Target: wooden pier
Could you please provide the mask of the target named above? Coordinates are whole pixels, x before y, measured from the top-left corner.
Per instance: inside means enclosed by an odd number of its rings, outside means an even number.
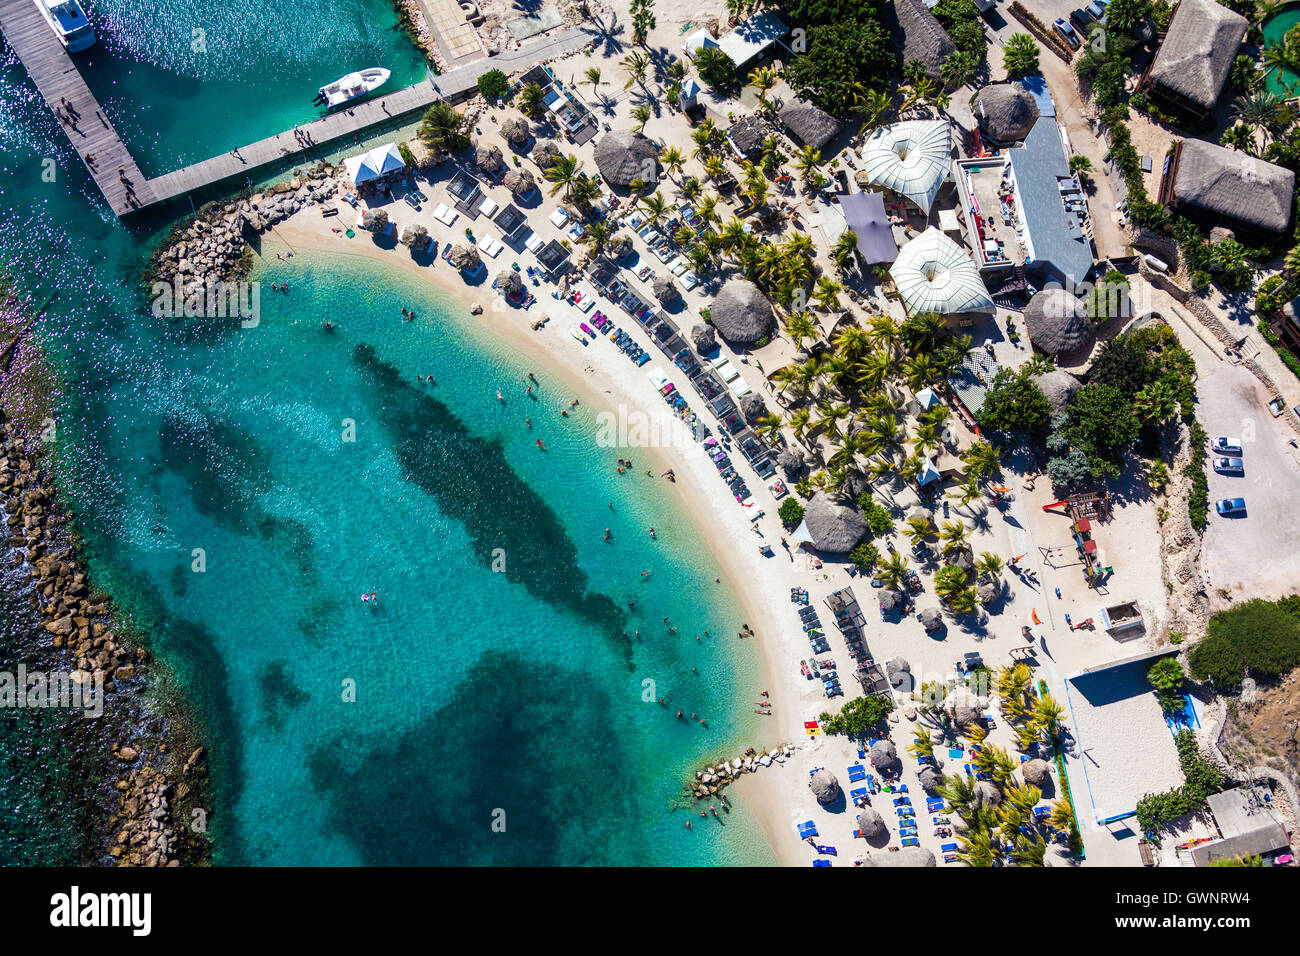
[[[31,0],[0,0],[0,30],[53,112],[68,115],[64,104],[70,104],[77,117],[73,122],[62,121],[64,130],[115,214],[120,216],[216,184],[251,176],[254,171],[281,162],[288,162],[315,149],[419,113],[438,100],[457,101],[475,92],[477,75],[496,66],[508,74],[578,49],[592,41],[589,31],[575,27],[518,49],[469,63],[451,72],[329,114],[300,127],[276,135],[152,179],[146,179],[107,118],[74,63]]]

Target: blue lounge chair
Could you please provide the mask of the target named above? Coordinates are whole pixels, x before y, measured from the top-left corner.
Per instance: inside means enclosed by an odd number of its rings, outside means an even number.
[[[899,832],[901,837],[916,837],[918,832],[916,827],[906,827],[904,828],[900,828]]]
[[[817,867],[830,867],[832,864],[831,860],[827,859],[819,859],[821,858],[812,860],[812,866]]]
[[[837,850],[834,846],[820,845],[816,845],[817,852],[827,855],[833,856],[837,856]]]
[[[917,758],[920,765],[935,765],[934,757],[930,756],[922,755]]]
[[[910,807],[896,807],[896,815],[901,818],[914,818],[915,814],[914,810]]]
[[[801,839],[806,839],[817,835],[817,829],[814,822],[810,820],[798,825],[798,832]]]
[[[910,798],[906,796],[902,796],[894,799],[893,802],[894,806],[910,806],[911,804]]]
[[[901,844],[905,847],[910,846],[919,846],[919,840],[913,837],[914,838],[905,838],[901,840]]]
[[[968,777],[974,777],[974,772],[970,764],[964,764],[963,769],[965,773]]]
[[[854,764],[847,767],[849,782],[856,782],[865,779],[867,775],[864,767],[859,764]]]
[[[858,800],[866,798],[868,794],[867,788],[864,787],[851,790],[849,795],[851,800],[856,804]]]
[[[959,847],[956,842],[941,845],[941,851],[947,853],[955,853],[958,851]]]

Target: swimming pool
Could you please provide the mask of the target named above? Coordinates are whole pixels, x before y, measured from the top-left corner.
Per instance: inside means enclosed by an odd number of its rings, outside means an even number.
[[[1261,47],[1266,47],[1270,44],[1281,41],[1287,32],[1300,23],[1300,3],[1279,12],[1267,20],[1261,27],[1262,35]],[[1266,89],[1272,92],[1287,96],[1288,86],[1296,86],[1300,92],[1300,76],[1288,70],[1273,70],[1268,73],[1266,80]]]

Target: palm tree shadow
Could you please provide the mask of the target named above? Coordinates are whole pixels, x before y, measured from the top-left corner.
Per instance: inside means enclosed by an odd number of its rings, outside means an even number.
[[[592,37],[593,51],[605,58],[609,58],[621,54],[624,48],[618,37],[625,32],[625,28],[618,21],[618,17],[615,12],[611,17],[611,23],[607,26],[601,18],[593,17],[590,25],[584,25],[580,29]]]

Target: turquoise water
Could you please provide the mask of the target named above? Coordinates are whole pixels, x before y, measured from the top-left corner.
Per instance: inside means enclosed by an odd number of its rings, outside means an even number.
[[[258,328],[151,319],[138,278],[159,220],[125,229],[108,216],[53,122],[12,65],[0,81],[0,224],[5,263],[39,306],[54,296],[41,338],[64,384],[57,408],[60,479],[86,536],[96,582],[134,614],[196,708],[207,734],[216,789],[212,831],[217,862],[264,864],[443,863],[756,863],[773,859],[755,824],[739,812],[686,831],[687,811],[674,808],[687,771],[756,737],[755,668],[734,636],[741,619],[732,595],[711,583],[715,564],[657,480],[615,472],[619,450],[595,448],[592,408],[560,416],[570,397],[421,282],[323,255],[266,265]],[[414,55],[400,35],[374,27],[393,19],[383,0],[355,0],[313,12],[312,37],[234,36],[244,70],[213,90],[203,68],[124,23],[98,55],[129,49],[149,58],[150,70],[95,64],[151,97],[131,142],[146,170],[159,171],[296,123],[300,77],[342,72],[325,50],[384,42],[377,59]],[[71,817],[34,812],[48,779],[20,771],[7,776],[0,807],[42,831],[0,827],[0,859],[58,862],[75,855]],[[241,24],[260,18],[257,4],[204,2],[188,5],[196,21]],[[0,735],[4,758],[58,744],[46,728],[27,726]],[[41,182],[40,158],[52,154],[65,172],[55,184]],[[133,7],[132,21],[144,24],[181,8]],[[543,382],[536,402],[523,393],[528,370]],[[206,117],[198,139],[184,133],[195,109]],[[708,717],[708,726],[673,719],[676,708]],[[258,104],[251,119],[217,103]],[[267,283],[289,281],[291,294],[270,293]],[[170,80],[160,91],[147,78],[155,69]],[[400,307],[413,305],[421,319],[404,323]]]
[[[1278,13],[1263,23],[1261,29],[1263,37],[1262,46],[1280,41],[1288,31],[1300,23],[1300,6],[1293,6]],[[1300,78],[1287,71],[1274,70],[1269,72],[1266,79],[1266,86],[1270,91],[1283,95],[1289,95],[1287,86],[1295,87],[1300,82]]]

